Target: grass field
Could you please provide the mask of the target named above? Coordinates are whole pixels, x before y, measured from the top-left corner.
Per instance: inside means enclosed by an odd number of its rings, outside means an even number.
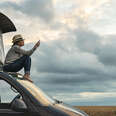
[[[75,107],[80,109],[84,111],[90,116],[116,116],[116,106],[75,106]]]

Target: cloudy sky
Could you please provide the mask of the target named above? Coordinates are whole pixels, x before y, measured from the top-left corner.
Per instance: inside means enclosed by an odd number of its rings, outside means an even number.
[[[25,39],[25,49],[30,49],[40,38],[41,44],[39,48],[32,56],[32,70],[31,76],[35,82],[35,84],[45,91],[49,95],[73,105],[116,105],[116,67],[116,18],[116,9],[115,7],[116,1],[114,0],[55,0],[0,0],[0,11],[9,17],[13,21],[17,28],[17,32],[10,33],[4,34],[5,52],[7,52],[11,45],[11,42],[13,35],[21,33]]]

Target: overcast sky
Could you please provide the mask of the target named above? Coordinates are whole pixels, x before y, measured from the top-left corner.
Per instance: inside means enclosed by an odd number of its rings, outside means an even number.
[[[50,95],[66,102],[73,105],[116,105],[116,56],[116,8],[116,0],[53,0],[0,0],[0,11],[9,17],[13,21],[17,28],[17,32],[9,33],[4,35],[5,48],[5,52],[7,52],[12,43],[11,44],[12,37],[16,34],[22,34],[25,39],[25,48],[30,49],[40,38],[41,44],[39,48],[32,56],[32,71],[31,75],[37,86],[38,86]]]

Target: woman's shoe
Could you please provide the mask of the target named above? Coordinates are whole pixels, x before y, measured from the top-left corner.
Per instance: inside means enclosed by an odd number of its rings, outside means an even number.
[[[31,79],[29,74],[26,74],[22,77],[25,79],[33,83],[33,81]]]

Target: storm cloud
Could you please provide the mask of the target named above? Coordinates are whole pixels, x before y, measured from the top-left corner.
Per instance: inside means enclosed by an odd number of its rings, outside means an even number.
[[[16,11],[21,12],[26,15],[30,17],[30,18],[32,17],[36,17],[34,18],[38,17],[45,21],[46,22],[51,22],[49,21],[53,20],[54,14],[54,10],[52,0],[25,0],[23,1],[19,2],[21,3],[9,2],[0,3],[0,7],[9,9],[14,9],[15,11],[16,13]]]
[[[101,36],[96,33],[93,32],[89,30],[89,32],[86,28],[86,30],[82,30],[80,29],[75,31],[76,36],[77,40],[76,38],[76,43],[79,48],[82,52],[87,52],[93,54],[95,54],[97,57],[99,61],[100,62],[104,64],[104,65],[115,66],[116,66],[116,52],[115,54],[116,46],[115,47],[116,42],[115,37],[116,37],[115,35],[111,35],[110,37],[110,35],[106,37],[107,36]],[[108,41],[104,44],[103,45],[103,41]]]
[[[44,83],[52,85],[60,85],[64,86],[64,84],[75,85],[79,86],[88,83],[86,87],[87,87],[93,83],[95,84],[99,83],[99,80],[102,83],[106,82],[106,83],[112,79],[112,80],[116,80],[115,75],[116,74],[115,71],[116,68],[114,67],[111,68],[111,64],[107,65],[104,59],[103,62],[101,59],[102,57],[109,58],[110,55],[111,58],[115,56],[113,55],[103,54],[100,56],[101,51],[102,52],[106,52],[105,51],[108,46],[109,45],[103,45],[102,42],[103,37],[96,34],[95,34],[91,31],[86,32],[82,31],[79,33],[79,32],[75,35],[77,38],[77,34],[83,33],[85,34],[85,36],[86,42],[79,43],[80,41],[77,44],[78,38],[72,39],[66,42],[66,40],[55,40],[45,43],[47,42],[42,42],[40,48],[37,53],[36,53],[32,56],[33,58],[33,66],[36,73],[34,74],[39,76],[38,77],[43,78]],[[89,47],[90,47],[91,49],[91,45],[96,47],[91,50],[86,49]],[[93,41],[90,37],[92,37],[96,39],[96,42],[98,39],[98,43]],[[83,38],[84,37],[79,35],[79,40],[84,40]],[[87,43],[90,45],[88,46],[87,46],[83,43]],[[82,50],[78,44],[80,44],[83,48]],[[112,48],[111,47],[108,49],[112,51]],[[110,62],[110,60],[112,61],[112,59],[110,59],[109,60],[109,64]],[[101,85],[103,89],[103,87],[105,85]],[[97,85],[96,88],[98,88]],[[93,43],[90,42],[92,41]],[[96,51],[97,48],[97,53]],[[112,52],[107,52],[110,53]],[[36,77],[37,79],[37,76],[35,76]]]

